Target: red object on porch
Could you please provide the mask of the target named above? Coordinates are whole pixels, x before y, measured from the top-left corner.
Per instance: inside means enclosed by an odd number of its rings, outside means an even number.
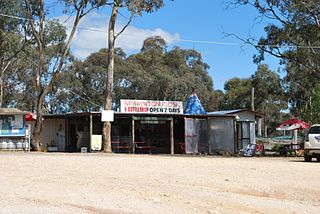
[[[310,127],[310,125],[309,124],[301,120],[294,118],[292,118],[288,120],[283,123],[277,127],[275,128],[278,130],[288,130],[305,129]]]
[[[29,113],[25,115],[25,120],[28,121],[35,121],[37,117],[35,113]]]

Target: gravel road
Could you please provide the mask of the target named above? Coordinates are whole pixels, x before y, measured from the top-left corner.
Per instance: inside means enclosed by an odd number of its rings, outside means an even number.
[[[161,214],[178,213],[273,213],[320,213],[320,162],[305,163],[302,158],[276,158],[256,157],[250,158],[194,156],[146,155],[83,153],[74,154],[60,153],[44,153],[0,152],[0,213],[106,213],[110,214],[143,213],[157,213]]]

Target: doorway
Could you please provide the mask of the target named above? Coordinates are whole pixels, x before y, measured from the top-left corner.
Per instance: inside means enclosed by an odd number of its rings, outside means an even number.
[[[137,153],[141,152],[146,153],[171,154],[171,134],[170,134],[172,117],[140,116],[133,117],[134,121],[134,130],[135,148],[138,148]],[[139,151],[140,148],[145,148],[145,151]]]
[[[255,143],[255,125],[253,121],[237,121],[236,125],[237,129],[237,150],[240,151],[247,148],[248,145],[251,144]]]
[[[70,124],[69,127],[69,134],[70,138],[69,145],[67,151],[72,152],[76,152],[77,150],[77,146],[78,138],[79,138],[77,134],[76,124]]]

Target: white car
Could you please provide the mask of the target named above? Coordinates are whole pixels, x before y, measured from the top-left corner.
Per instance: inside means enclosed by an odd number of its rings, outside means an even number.
[[[320,162],[320,124],[315,124],[310,127],[307,138],[304,143],[304,159],[306,162],[310,162],[314,156],[317,160],[317,162]]]

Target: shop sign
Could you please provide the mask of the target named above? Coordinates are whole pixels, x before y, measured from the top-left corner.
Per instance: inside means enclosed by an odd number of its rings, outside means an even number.
[[[121,112],[124,113],[132,113],[153,114],[183,114],[183,103],[180,101],[161,101],[141,100],[129,100],[121,99]]]
[[[114,120],[114,111],[112,110],[103,110],[101,116],[102,114],[101,119],[102,122],[108,122],[106,121],[113,122]]]
[[[133,117],[133,120],[148,121],[168,121],[172,120],[172,117],[135,117],[137,116]]]

